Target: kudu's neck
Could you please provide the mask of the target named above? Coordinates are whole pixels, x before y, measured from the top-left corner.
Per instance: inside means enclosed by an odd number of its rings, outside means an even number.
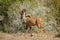
[[[23,18],[24,20],[26,17],[26,13],[24,11]]]
[[[23,24],[24,23],[26,23],[26,16],[25,11],[22,17]]]

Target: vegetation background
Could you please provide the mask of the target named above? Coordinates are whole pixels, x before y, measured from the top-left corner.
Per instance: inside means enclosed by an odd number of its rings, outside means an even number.
[[[27,14],[32,16],[35,17],[39,17],[43,18],[43,20],[44,32],[49,33],[60,33],[60,0],[0,0],[0,32],[13,33],[21,32],[25,32],[24,26],[21,21],[19,12],[23,9],[27,9]],[[33,32],[39,33],[40,32],[38,28],[36,27],[32,27]]]

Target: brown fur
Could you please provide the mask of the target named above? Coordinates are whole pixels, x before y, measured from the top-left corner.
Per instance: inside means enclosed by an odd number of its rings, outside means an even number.
[[[40,30],[42,33],[44,29],[43,26],[42,19],[41,18],[29,17],[25,17],[27,18],[26,21],[26,26],[27,26],[31,27],[36,25]]]
[[[29,16],[30,15],[26,16],[26,9],[23,9],[22,12],[21,16],[24,21],[24,22],[26,25],[26,29],[29,27],[31,30],[31,27],[36,25],[40,30],[42,33],[44,29],[43,26],[43,19],[42,18],[38,18],[37,16],[37,18]],[[24,17],[24,18],[23,19],[23,17]]]

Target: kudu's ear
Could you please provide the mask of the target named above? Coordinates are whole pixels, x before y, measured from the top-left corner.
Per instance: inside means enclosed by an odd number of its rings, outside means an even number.
[[[26,9],[24,9],[18,13],[20,13],[21,16],[25,11],[26,13]]]

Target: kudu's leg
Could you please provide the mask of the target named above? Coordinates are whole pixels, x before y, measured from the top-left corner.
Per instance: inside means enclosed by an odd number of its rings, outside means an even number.
[[[32,31],[32,29],[30,25],[29,27],[29,33],[33,32]]]
[[[42,33],[44,30],[43,26],[40,24],[38,24],[38,28],[39,28]]]
[[[31,26],[26,26],[26,34],[27,32],[31,34],[30,36],[34,36],[32,34],[32,30]]]
[[[41,32],[44,32],[44,29],[42,21],[38,20],[37,23],[37,25]]]
[[[25,26],[26,32],[27,33],[29,28],[28,27],[27,25]]]
[[[32,27],[30,26],[29,28],[31,29],[29,30],[31,35],[30,34],[31,38],[33,36],[32,33]]]

